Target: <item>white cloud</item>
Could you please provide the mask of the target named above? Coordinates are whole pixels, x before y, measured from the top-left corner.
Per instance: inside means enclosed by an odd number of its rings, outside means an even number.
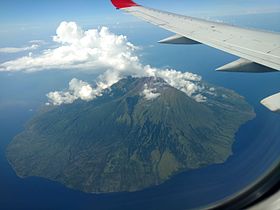
[[[88,101],[92,100],[97,97],[101,95],[101,89],[98,89],[98,88],[94,90],[89,84],[83,81],[73,78],[69,83],[69,89],[66,91],[57,91],[48,93],[47,96],[49,100],[49,104],[57,105],[74,103],[73,102],[78,99]]]
[[[147,84],[144,85],[144,91],[143,89],[142,96],[147,100],[152,100],[160,96],[160,93],[157,93],[157,89],[155,88],[149,88]]]
[[[107,27],[103,27],[99,30],[95,29],[84,31],[74,22],[62,22],[57,29],[56,34],[53,38],[53,41],[61,46],[56,48],[44,50],[41,54],[33,56],[26,56],[0,64],[0,71],[23,71],[27,72],[34,71],[38,71],[50,69],[80,69],[92,71],[100,70],[100,68],[110,69],[112,68],[120,71],[124,71],[130,68],[135,69],[139,63],[138,57],[133,55],[134,50],[136,49],[132,44],[128,42],[126,37],[121,35],[116,35],[110,32]]]
[[[128,41],[126,36],[113,34],[108,28],[102,27],[99,29],[91,29],[85,31],[74,22],[62,22],[56,30],[56,35],[52,38],[57,47],[47,49],[36,55],[30,53],[26,56],[0,64],[0,71],[17,71],[30,72],[54,69],[68,70],[69,69],[75,69],[99,73],[103,70],[96,83],[96,87],[92,88],[89,84],[81,82],[76,79],[72,80],[69,85],[69,90],[52,92],[48,94],[49,99],[52,104],[59,105],[65,103],[71,103],[75,100],[79,99],[86,100],[91,100],[102,93],[104,89],[108,88],[122,78],[129,75],[139,77],[146,76],[161,77],[170,85],[184,92],[189,96],[199,102],[203,102],[207,100],[203,95],[204,87],[200,76],[188,72],[184,73],[170,69],[162,69],[154,68],[148,65],[143,65],[137,55],[137,47]]]
[[[32,44],[31,46],[23,47],[10,47],[0,48],[0,53],[17,53],[25,51],[29,51],[37,49],[40,46],[37,44]]]
[[[198,94],[193,97],[197,102],[206,102],[207,101],[207,97],[206,97],[201,94]]]
[[[166,69],[164,70],[155,70],[154,72],[154,76],[163,78],[168,84],[184,92],[189,96],[194,98],[197,102],[202,102],[206,101],[206,97],[202,97],[201,93],[203,92],[205,88],[203,85],[201,76],[188,72],[182,73],[182,72],[171,69]]]
[[[47,94],[47,96],[49,100],[50,103],[48,103],[46,104],[49,105],[51,103],[51,104],[55,105],[70,104],[74,102],[74,101],[78,99],[78,98],[73,95],[70,92],[66,91],[68,92],[58,91],[54,91],[56,92],[51,92]]]

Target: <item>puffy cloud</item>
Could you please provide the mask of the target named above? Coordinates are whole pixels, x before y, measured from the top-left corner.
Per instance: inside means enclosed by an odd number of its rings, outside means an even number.
[[[147,100],[152,100],[160,96],[160,93],[157,93],[157,89],[155,88],[149,88],[147,84],[144,85],[144,91],[143,89],[142,96]]]
[[[84,35],[84,33],[82,29],[74,22],[61,22],[60,26],[57,28],[56,33],[57,35],[53,37],[53,40],[56,42],[64,44],[68,43],[69,44],[74,44],[79,42]]]
[[[57,29],[56,34],[53,38],[53,41],[59,45],[59,47],[45,50],[39,55],[26,56],[0,64],[0,71],[37,71],[51,69],[81,69],[93,71],[102,68],[109,69],[113,68],[122,71],[129,69],[135,70],[139,64],[138,57],[133,55],[136,48],[129,42],[125,36],[119,35],[119,36],[112,33],[106,27],[102,27],[100,30],[94,29],[84,31],[74,22],[62,22]]]
[[[56,106],[59,105],[66,104],[70,104],[74,102],[76,99],[77,101],[77,97],[76,97],[69,92],[67,91],[68,92],[58,91],[54,91],[56,92],[51,92],[47,94],[47,96],[49,100],[49,102],[45,104],[50,105],[50,103]]]
[[[49,104],[57,105],[74,103],[73,102],[78,99],[88,101],[92,100],[98,96],[102,95],[101,94],[102,89],[96,88],[98,89],[93,89],[89,84],[83,81],[73,78],[69,83],[69,89],[66,91],[57,91],[48,93],[47,96],[49,100]]]
[[[31,46],[23,47],[10,47],[0,48],[0,53],[17,53],[25,51],[29,51],[37,49],[40,46],[37,44],[32,44]]]
[[[154,76],[163,78],[168,84],[184,92],[189,96],[194,98],[197,102],[202,102],[206,101],[206,97],[204,97],[200,94],[204,91],[205,87],[203,85],[201,76],[189,72],[185,72],[185,73],[179,71],[166,69],[164,70],[155,70],[154,72]]]
[[[196,94],[198,95],[194,95],[193,98],[198,102],[206,102],[207,101],[207,97],[202,95],[203,94]]]
[[[87,83],[74,79],[69,83],[69,90],[52,92],[47,95],[51,104],[59,105],[65,103],[71,103],[75,100],[79,99],[86,100],[91,100],[102,93],[104,89],[108,88],[122,78],[129,75],[139,77],[146,76],[161,77],[170,85],[184,92],[189,96],[199,102],[206,102],[206,97],[202,95],[205,88],[202,82],[202,78],[198,75],[187,72],[182,72],[170,69],[162,69],[154,68],[148,65],[143,65],[137,55],[137,47],[128,41],[126,36],[113,34],[108,28],[102,27],[99,29],[91,29],[85,31],[74,22],[62,22],[57,29],[53,40],[56,44],[56,47],[44,50],[40,53],[36,55],[30,53],[26,56],[0,64],[0,71],[20,71],[29,72],[53,69],[74,69],[83,70],[100,73],[101,69],[103,71],[96,81],[96,86],[93,88]],[[147,89],[147,95],[152,95],[153,91],[149,92]]]
[[[120,74],[120,72],[111,70],[113,71],[107,71],[99,76],[94,87],[91,86],[87,83],[82,81],[75,78],[69,82],[69,89],[65,91],[60,91],[50,92],[47,96],[49,99],[49,103],[54,105],[69,104],[79,99],[83,100],[88,101],[92,100],[99,96],[101,96],[104,90],[109,88],[127,74]],[[188,95],[198,102],[206,102],[207,98],[203,95],[204,89],[209,95],[209,91],[214,91],[214,89],[208,90],[206,91],[203,85],[201,77],[195,74],[187,72],[183,73],[178,71],[166,69],[162,70],[147,66],[143,69],[144,71],[139,75],[134,76],[139,76],[159,77],[163,79],[170,85],[180,90]],[[147,100],[152,100],[161,95],[158,93],[156,87],[149,87],[145,83],[144,89],[141,95]]]

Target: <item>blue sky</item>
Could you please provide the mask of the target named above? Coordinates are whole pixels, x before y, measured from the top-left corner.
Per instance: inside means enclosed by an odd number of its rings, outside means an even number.
[[[27,40],[27,36],[29,35],[35,38],[46,37],[53,33],[61,21],[75,21],[85,27],[94,27],[100,25],[104,25],[127,22],[139,21],[133,17],[116,10],[111,4],[110,0],[81,0],[77,1],[61,0],[42,0],[38,1],[30,0],[10,0],[1,2],[0,13],[0,21],[1,25],[0,30],[0,46],[2,47],[11,44],[16,44],[22,40]],[[236,14],[261,13],[268,13],[278,11],[280,12],[280,4],[279,0],[234,0],[230,1],[220,0],[184,0],[186,1],[178,0],[167,1],[165,0],[137,0],[139,4],[183,14],[205,18],[210,17],[232,15]]]
[[[56,1],[54,0],[42,0],[38,1],[30,0],[11,0],[7,1],[1,1],[0,14],[1,25],[16,24],[48,23],[48,24],[65,19],[74,19],[86,21],[90,20],[95,21],[101,21],[105,22],[114,21],[118,12],[115,11],[111,4],[110,0],[81,0],[77,1],[61,0]],[[246,13],[280,11],[280,5],[279,0],[234,0],[230,1],[218,0],[185,0],[187,1],[177,0],[168,1],[160,0],[139,0],[138,3],[149,6],[178,12],[187,14],[191,14],[215,16],[239,13]]]

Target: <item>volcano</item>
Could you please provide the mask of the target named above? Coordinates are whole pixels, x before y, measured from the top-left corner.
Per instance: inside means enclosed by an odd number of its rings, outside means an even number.
[[[146,77],[138,78],[128,77],[121,80],[103,92],[102,96],[88,102],[82,100],[60,106],[47,106],[41,109],[25,126],[25,130],[14,138],[7,148],[6,156],[19,177],[35,176],[42,177],[59,182],[69,187],[86,192],[97,193],[131,191],[135,191],[161,184],[176,174],[182,172],[225,162],[232,153],[232,148],[234,137],[240,126],[255,116],[252,108],[243,97],[230,90],[206,84],[206,86],[215,88],[215,94],[207,94],[207,102],[199,103],[183,92],[171,86],[162,79],[153,77]]]

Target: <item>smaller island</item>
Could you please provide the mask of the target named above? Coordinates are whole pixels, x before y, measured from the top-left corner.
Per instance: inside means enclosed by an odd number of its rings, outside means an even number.
[[[240,126],[255,116],[253,109],[243,97],[230,90],[205,83],[206,90],[215,89],[215,93],[206,91],[207,101],[201,104],[183,92],[171,86],[161,78],[149,77],[137,78],[129,77],[121,80],[105,91],[103,95],[89,102],[78,100],[71,104],[44,107],[27,124],[24,131],[15,137],[8,147],[6,152],[7,158],[19,177],[37,176],[62,183],[68,187],[91,193],[101,193],[131,191],[139,190],[160,184],[181,172],[211,165],[225,162],[232,153],[232,147],[235,135]]]

